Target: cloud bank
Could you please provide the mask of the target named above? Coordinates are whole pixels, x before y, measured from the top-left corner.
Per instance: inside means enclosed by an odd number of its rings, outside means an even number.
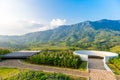
[[[66,21],[65,19],[53,19],[49,22],[47,23],[49,24],[43,24],[39,22],[41,21],[31,20],[21,20],[13,22],[6,24],[4,24],[0,23],[0,35],[21,35],[32,32],[41,31],[52,29],[56,28],[61,25],[65,25]]]

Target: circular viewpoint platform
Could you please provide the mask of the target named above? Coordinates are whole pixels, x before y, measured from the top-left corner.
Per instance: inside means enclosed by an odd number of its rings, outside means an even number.
[[[107,62],[109,58],[116,57],[119,55],[116,53],[103,51],[99,51],[87,50],[81,50],[79,51],[75,51],[74,54],[79,55],[80,55],[81,59],[84,61],[88,61],[88,57],[101,57],[106,58]]]
[[[89,79],[90,80],[116,80],[116,79],[112,71],[107,65],[106,63],[108,62],[109,58],[117,57],[119,55],[116,53],[108,52],[104,51],[100,51],[86,50],[81,50],[79,51],[75,51],[74,53],[75,55],[79,55],[83,61],[87,61],[87,70],[89,70],[89,76],[90,74]]]
[[[90,69],[103,69],[104,71],[104,69],[108,71],[112,71],[111,70],[107,65],[106,63],[108,62],[109,58],[117,57],[119,55],[116,53],[108,52],[104,51],[100,51],[86,50],[82,50],[78,51],[73,52],[75,53],[73,54],[78,55],[80,56],[82,61],[87,61],[88,63],[88,64],[87,68],[88,66],[87,70],[89,68]]]

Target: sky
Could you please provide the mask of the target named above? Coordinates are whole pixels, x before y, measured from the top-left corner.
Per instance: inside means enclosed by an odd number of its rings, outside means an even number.
[[[103,19],[109,19],[116,20],[120,20],[120,0],[0,0],[0,35],[22,35],[31,32],[42,31],[50,29],[53,29],[61,25],[65,25],[78,23],[80,22],[89,20],[92,21]]]

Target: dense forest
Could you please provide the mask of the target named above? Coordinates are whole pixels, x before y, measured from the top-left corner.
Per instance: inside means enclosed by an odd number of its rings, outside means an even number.
[[[74,56],[73,51],[69,51],[71,50],[67,51],[69,50],[65,51],[43,51],[40,53],[30,57],[30,59],[29,57],[27,61],[31,63],[39,64],[48,65],[55,66],[64,67],[78,69],[79,67],[82,63],[81,58],[80,60],[80,56],[75,55]],[[85,66],[84,66],[85,68],[87,67]]]

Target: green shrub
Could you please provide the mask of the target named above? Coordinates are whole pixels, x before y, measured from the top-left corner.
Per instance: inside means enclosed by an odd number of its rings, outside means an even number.
[[[0,48],[0,55],[10,53],[11,51],[7,49],[4,49]]]
[[[1,56],[0,57],[0,61],[2,61]]]
[[[54,66],[65,67],[72,68],[76,69],[80,67],[79,66],[81,62],[80,56],[76,55],[73,54],[73,52],[68,50],[69,51],[43,51],[40,53],[29,58],[28,59],[27,61],[31,62],[29,63],[41,64]]]
[[[87,66],[87,62],[85,61],[83,61],[79,67],[79,69],[81,69],[86,70]]]

